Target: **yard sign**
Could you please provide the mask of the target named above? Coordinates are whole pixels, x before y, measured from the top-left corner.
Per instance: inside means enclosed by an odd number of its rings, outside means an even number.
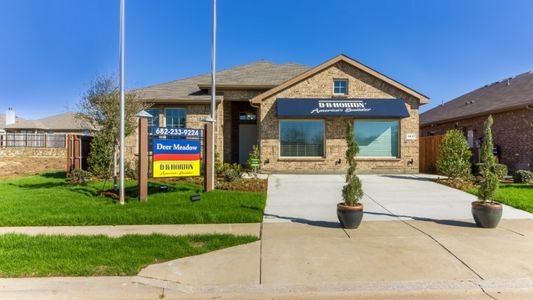
[[[191,140],[183,139],[179,140],[175,139],[153,139],[153,177],[177,177],[200,176],[200,140]]]

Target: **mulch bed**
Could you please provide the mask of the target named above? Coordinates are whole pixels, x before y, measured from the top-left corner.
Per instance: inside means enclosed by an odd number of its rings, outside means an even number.
[[[457,189],[462,190],[464,190],[475,187],[475,183],[469,180],[465,180],[457,178],[453,179],[445,178],[440,178],[435,180],[435,182]]]
[[[101,192],[101,195],[105,197],[107,197],[113,199],[119,199],[119,195],[112,189],[108,190]]]
[[[240,179],[230,182],[221,181],[217,181],[217,188],[219,189],[232,191],[255,192],[267,192],[268,181],[267,179],[251,178],[249,179]]]
[[[222,190],[234,191],[251,192],[267,192],[268,181],[267,179],[251,178],[243,178],[230,182],[225,181],[223,177],[216,177],[216,188]],[[198,185],[203,186],[204,179],[202,175],[199,177],[175,178],[161,179],[158,178],[155,182],[165,182],[169,183],[178,182],[182,182],[193,183]]]

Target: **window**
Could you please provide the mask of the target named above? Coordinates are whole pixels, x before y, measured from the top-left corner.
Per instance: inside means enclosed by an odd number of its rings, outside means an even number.
[[[186,126],[186,110],[183,108],[165,108],[165,113],[166,127],[171,128],[185,128]]]
[[[320,157],[324,156],[324,121],[320,120],[315,121],[299,120],[280,120],[280,156],[285,157]]]
[[[254,121],[258,118],[257,117],[255,113],[247,112],[242,112],[240,113],[239,114],[239,120],[242,121]]]
[[[354,123],[355,138],[360,150],[358,156],[365,157],[398,157],[399,151],[399,120],[356,120]]]
[[[347,87],[348,81],[345,79],[335,79],[333,85],[333,93],[336,95],[347,95],[348,93]]]

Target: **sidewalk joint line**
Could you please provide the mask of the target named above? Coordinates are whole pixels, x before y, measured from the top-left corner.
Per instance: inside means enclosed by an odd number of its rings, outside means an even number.
[[[397,215],[388,209],[369,195],[365,193],[364,194],[370,199],[389,213],[399,219],[400,221],[414,229],[425,235],[435,242],[442,248],[455,258],[457,260],[460,262],[480,279],[485,280],[482,276],[478,273],[464,261],[455,254],[449,249],[430,234],[402,219]]]
[[[470,281],[470,282],[478,286],[485,295],[494,300],[498,300],[497,298],[493,296],[485,290],[481,284],[477,282],[475,282],[471,280]]]
[[[351,237],[348,233],[345,228],[341,228],[347,236],[350,240],[351,238]]]
[[[500,226],[498,227],[501,228],[501,229],[509,231],[516,234],[524,237],[525,235],[514,230],[510,229]]]

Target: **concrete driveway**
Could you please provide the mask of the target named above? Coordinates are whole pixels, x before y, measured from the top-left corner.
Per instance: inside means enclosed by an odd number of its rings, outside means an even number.
[[[470,204],[476,197],[467,193],[432,182],[433,175],[417,174],[413,175],[359,175],[362,181],[364,194],[362,202],[365,207],[363,221],[402,220],[472,220]],[[344,183],[344,175],[297,175],[277,174],[270,176],[269,181],[267,201],[264,220],[266,223],[287,221],[335,226],[338,221],[336,215],[336,203],[342,201],[341,191]],[[504,206],[503,219],[533,219],[533,214],[510,207]]]

